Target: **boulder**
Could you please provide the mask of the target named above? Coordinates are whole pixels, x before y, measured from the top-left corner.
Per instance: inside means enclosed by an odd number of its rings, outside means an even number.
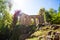
[[[50,27],[54,29],[52,30],[55,30],[59,28],[60,26],[59,26],[55,24],[54,24]]]

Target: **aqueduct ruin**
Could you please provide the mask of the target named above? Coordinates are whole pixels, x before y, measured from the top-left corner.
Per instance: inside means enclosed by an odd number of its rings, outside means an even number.
[[[45,23],[44,18],[44,14],[45,12],[44,11],[46,10],[40,9],[40,11],[39,15],[28,15],[23,13],[18,16],[20,17],[19,20],[20,24],[23,25],[29,25],[33,24],[36,25],[40,24]]]

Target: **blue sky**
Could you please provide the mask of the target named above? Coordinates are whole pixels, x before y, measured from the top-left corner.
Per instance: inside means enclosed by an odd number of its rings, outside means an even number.
[[[30,15],[34,15],[38,14],[40,8],[45,8],[47,10],[50,8],[52,8],[56,10],[58,10],[60,0],[13,0],[12,2],[13,4],[11,12],[13,14],[15,10],[20,10],[25,13]]]

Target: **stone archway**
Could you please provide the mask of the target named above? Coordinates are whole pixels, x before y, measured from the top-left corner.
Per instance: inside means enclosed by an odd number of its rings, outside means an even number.
[[[34,20],[34,25],[38,25],[39,23],[39,15],[30,15],[30,18]]]
[[[39,23],[39,19],[38,18],[34,19],[36,20],[36,27]]]
[[[44,16],[38,15],[29,15],[24,14],[20,15],[20,24],[23,25],[29,25],[33,24],[33,25],[43,24],[44,22]],[[33,23],[32,22],[33,20]]]
[[[31,25],[34,24],[34,20],[35,19],[31,18]]]

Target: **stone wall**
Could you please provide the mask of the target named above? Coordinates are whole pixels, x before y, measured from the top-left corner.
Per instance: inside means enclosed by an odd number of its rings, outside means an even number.
[[[34,25],[42,24],[45,23],[44,18],[44,13],[45,13],[43,9],[42,10],[41,8],[40,13],[39,15],[28,15],[23,13],[21,14],[20,14],[19,18],[20,16],[20,21],[19,21],[21,25],[31,25],[32,21],[31,19],[33,19],[34,23]]]

